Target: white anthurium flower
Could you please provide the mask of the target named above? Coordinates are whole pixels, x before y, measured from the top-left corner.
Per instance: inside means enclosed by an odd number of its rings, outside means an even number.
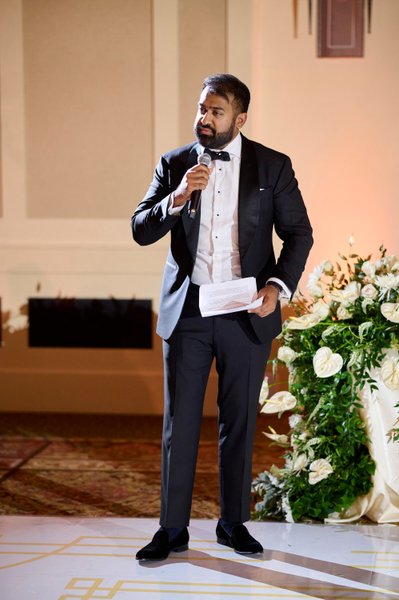
[[[281,413],[285,411],[290,410],[296,405],[297,401],[295,397],[291,393],[287,391],[281,391],[277,392],[267,400],[261,410],[262,413],[269,414]]]
[[[309,484],[313,485],[326,478],[334,471],[331,465],[328,460],[324,459],[319,459],[312,462],[309,467],[310,471],[309,476]]]
[[[259,402],[260,404],[264,404],[267,400],[269,392],[268,377],[265,377],[263,380],[260,392],[259,398]]]
[[[311,313],[307,313],[299,317],[290,317],[286,322],[286,328],[294,330],[303,330],[307,329],[316,325],[320,322],[320,318],[315,314]]]
[[[288,437],[286,434],[278,434],[274,429],[270,428],[271,429],[271,433],[263,432],[262,433],[277,444],[283,447],[290,447],[290,445]]]
[[[399,390],[399,355],[397,349],[388,351],[381,364],[380,371],[380,375],[382,380],[387,387],[392,390]]]
[[[355,281],[351,281],[346,287],[342,289],[337,290],[333,290],[329,293],[332,300],[342,304],[345,307],[350,305],[354,303],[361,293],[361,284]]]
[[[399,323],[399,303],[392,303],[388,302],[381,304],[381,305],[380,309],[383,316],[388,320],[395,323]]]
[[[374,285],[372,284],[367,284],[361,289],[361,294],[363,298],[371,299],[375,299],[378,295],[378,291]]]
[[[314,305],[312,310],[313,314],[317,315],[321,321],[322,320],[323,320],[329,315],[330,309],[329,305],[324,302],[323,300],[318,300]]]
[[[377,276],[375,278],[375,282],[381,289],[386,291],[388,290],[395,289],[399,287],[399,274],[387,273],[389,274]]]
[[[317,376],[321,378],[326,378],[336,374],[340,371],[343,365],[343,359],[341,355],[337,353],[333,353],[331,349],[327,347],[319,348],[313,358],[313,364],[314,370]]]
[[[352,318],[352,314],[345,306],[341,305],[340,305],[337,310],[336,317],[337,315],[338,320],[346,320]]]
[[[300,355],[288,346],[281,346],[278,350],[277,355],[278,359],[288,365],[292,363],[292,362]]]

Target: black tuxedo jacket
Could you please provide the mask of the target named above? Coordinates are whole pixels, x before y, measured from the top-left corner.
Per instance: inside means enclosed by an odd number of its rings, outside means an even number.
[[[264,287],[267,279],[273,276],[281,279],[293,293],[303,270],[312,244],[312,230],[290,160],[287,156],[261,145],[242,136],[242,150],[240,172],[238,210],[239,245],[242,277],[255,276],[258,288]],[[135,241],[144,246],[155,242],[170,232],[170,247],[163,275],[157,331],[162,338],[168,339],[174,330],[182,310],[195,260],[199,234],[200,214],[194,219],[189,219],[187,202],[179,216],[168,215],[169,194],[177,188],[185,172],[196,164],[200,147],[196,142],[188,145],[171,151],[162,156],[156,168],[152,182],[147,193],[132,216],[132,230]],[[251,323],[259,339],[263,342],[271,341],[281,330],[281,319],[279,305],[273,314],[264,318],[250,314]],[[273,227],[283,242],[281,253],[276,261],[271,240]]]

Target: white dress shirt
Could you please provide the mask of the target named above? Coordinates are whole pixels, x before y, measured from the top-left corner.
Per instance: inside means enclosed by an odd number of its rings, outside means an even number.
[[[237,135],[223,150],[230,154],[230,161],[217,160],[212,162],[212,169],[206,189],[201,192],[201,218],[196,259],[191,279],[193,283],[199,285],[207,283],[218,283],[235,279],[241,278],[241,271],[238,241],[238,193],[241,157],[241,135]]]
[[[223,150],[230,154],[230,161],[214,160],[211,165],[212,169],[206,189],[201,192],[201,217],[196,260],[194,266],[191,281],[198,285],[223,282],[241,278],[241,270],[238,239],[238,200],[242,139],[239,133]],[[291,293],[283,281],[272,276],[269,281],[274,281],[282,287],[283,291],[280,295],[284,297],[290,297]],[[168,213],[175,216],[181,211],[182,207],[173,207],[173,195],[172,193]]]

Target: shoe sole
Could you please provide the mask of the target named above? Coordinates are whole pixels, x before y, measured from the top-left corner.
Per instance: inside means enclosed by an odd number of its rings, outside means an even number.
[[[188,544],[187,544],[173,548],[171,548],[169,552],[166,556],[158,558],[148,558],[142,557],[144,558],[138,558],[136,555],[136,560],[143,562],[144,561],[148,562],[151,561],[159,561],[166,560],[171,552],[174,552],[179,553],[188,550]]]
[[[180,547],[171,548],[171,551],[179,553],[180,552],[182,552],[188,550],[189,547],[188,544],[184,544],[186,545],[178,546]]]
[[[231,548],[237,553],[243,555],[250,555],[261,554],[263,553],[263,549],[258,551],[242,551],[235,549],[233,545],[227,540],[223,538],[217,537],[217,543]]]

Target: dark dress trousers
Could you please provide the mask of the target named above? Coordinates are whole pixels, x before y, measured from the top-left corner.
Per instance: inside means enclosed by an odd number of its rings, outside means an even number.
[[[189,520],[204,395],[211,365],[215,358],[218,375],[219,460],[221,516],[231,522],[244,522],[250,517],[250,495],[253,442],[259,394],[272,339],[281,332],[281,319],[279,303],[273,314],[263,318],[243,311],[229,315],[202,318],[198,308],[198,287],[190,282],[196,255],[200,221],[200,210],[195,219],[189,219],[187,203],[178,216],[168,214],[169,195],[177,188],[186,171],[196,164],[200,147],[196,142],[167,153],[160,159],[148,192],[132,216],[132,230],[135,241],[142,245],[152,244],[170,232],[170,246],[163,276],[157,332],[163,339],[165,368],[165,400],[162,459],[161,525],[169,527],[185,527]],[[294,293],[313,242],[311,227],[289,157],[242,136],[238,207],[239,248],[242,277],[256,277],[258,289],[264,287],[268,278],[277,277]],[[283,243],[281,252],[276,261],[272,243],[273,226]]]

